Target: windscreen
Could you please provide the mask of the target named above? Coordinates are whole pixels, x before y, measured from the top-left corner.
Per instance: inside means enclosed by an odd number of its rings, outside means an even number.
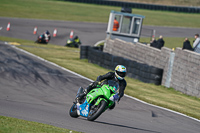
[[[119,84],[117,81],[112,80],[108,80],[109,87],[110,86],[114,87],[112,89],[113,92],[116,92],[118,90]]]

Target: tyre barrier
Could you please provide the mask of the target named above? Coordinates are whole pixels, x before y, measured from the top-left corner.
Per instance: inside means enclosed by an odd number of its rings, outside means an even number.
[[[150,66],[146,64],[140,64],[139,66],[140,70],[148,73],[156,74],[161,75],[163,73],[163,69],[159,69],[153,66]]]
[[[89,46],[81,46],[80,49],[80,59],[87,59],[88,57],[88,50]]]
[[[156,67],[130,60],[122,57],[111,55],[112,54],[102,52],[101,49],[97,48],[98,47],[85,46],[81,46],[80,57],[80,59],[88,59],[88,60],[89,63],[93,63],[105,68],[108,69],[114,70],[115,66],[120,64],[126,66],[127,70],[127,75],[128,77],[136,79],[146,83],[152,83],[156,85],[161,85],[163,72],[163,69],[158,68]]]
[[[108,69],[112,68],[112,63],[110,62],[113,62],[113,56],[112,55],[108,53],[104,53],[103,55],[102,62],[101,66]]]
[[[119,1],[99,0],[64,0],[67,1],[75,2],[86,3],[92,4],[105,5],[111,6],[126,7],[133,8],[144,9],[153,10],[170,11],[177,12],[194,13],[200,13],[200,8],[195,6],[191,7],[183,6],[173,6],[163,5],[149,4],[141,3],[127,2]]]

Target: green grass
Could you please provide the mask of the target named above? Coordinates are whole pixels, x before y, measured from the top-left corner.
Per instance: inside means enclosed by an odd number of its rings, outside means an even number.
[[[3,17],[9,17],[26,18],[41,19],[58,20],[77,21],[94,22],[98,22],[107,23],[109,18],[109,14],[111,10],[121,11],[121,7],[108,6],[96,5],[92,4],[76,3],[64,1],[54,0],[1,0],[0,9],[0,16]],[[139,9],[132,9],[133,14],[137,14],[144,15],[145,17],[143,25],[171,26],[188,27],[200,27],[199,23],[200,19],[199,14],[183,13],[182,13],[163,11],[143,10]]]
[[[9,117],[1,116],[0,117],[0,133],[70,133],[70,132],[71,131],[71,133],[79,133],[81,132],[78,132],[70,130],[62,128],[60,128],[53,126],[45,124],[35,122],[27,121],[19,119]]]
[[[163,86],[157,86],[153,84],[147,84],[131,78],[127,77],[126,79],[128,85],[125,91],[125,93],[129,95],[137,98],[144,101],[167,108],[174,110],[195,118],[200,119],[200,99],[198,98],[186,95],[171,88],[167,88]],[[20,43],[23,45],[18,46],[18,47],[30,52],[43,58],[50,61],[55,63],[63,67],[80,74],[93,80],[95,80],[97,76],[106,73],[111,70],[108,70],[97,65],[89,63],[86,59],[82,60],[79,59],[80,56],[79,49],[60,46],[48,44],[49,45],[42,45],[36,44],[30,41],[26,41],[18,39],[12,39],[5,37],[0,37],[0,40],[9,41],[15,41]]]

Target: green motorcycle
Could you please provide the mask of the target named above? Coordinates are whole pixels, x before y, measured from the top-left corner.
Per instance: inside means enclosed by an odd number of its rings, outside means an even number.
[[[91,90],[84,98],[80,99],[77,98],[83,93],[83,89],[84,88],[80,87],[77,93],[76,99],[69,112],[70,116],[76,118],[80,116],[86,117],[88,121],[93,121],[99,117],[103,112],[109,108],[113,108],[111,107],[116,103],[113,101],[109,99],[118,93],[116,93],[119,85],[117,82],[113,81],[108,81],[109,84],[99,85],[98,84],[97,88]]]

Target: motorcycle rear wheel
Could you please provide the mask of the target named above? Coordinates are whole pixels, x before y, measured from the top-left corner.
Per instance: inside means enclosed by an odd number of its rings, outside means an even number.
[[[90,112],[88,114],[87,120],[92,121],[93,121],[99,117],[104,111],[107,105],[107,102],[103,100],[98,104],[100,105],[93,107],[92,106]]]
[[[71,108],[69,112],[70,116],[76,118],[80,116],[77,114],[77,107],[75,103],[74,103]]]

